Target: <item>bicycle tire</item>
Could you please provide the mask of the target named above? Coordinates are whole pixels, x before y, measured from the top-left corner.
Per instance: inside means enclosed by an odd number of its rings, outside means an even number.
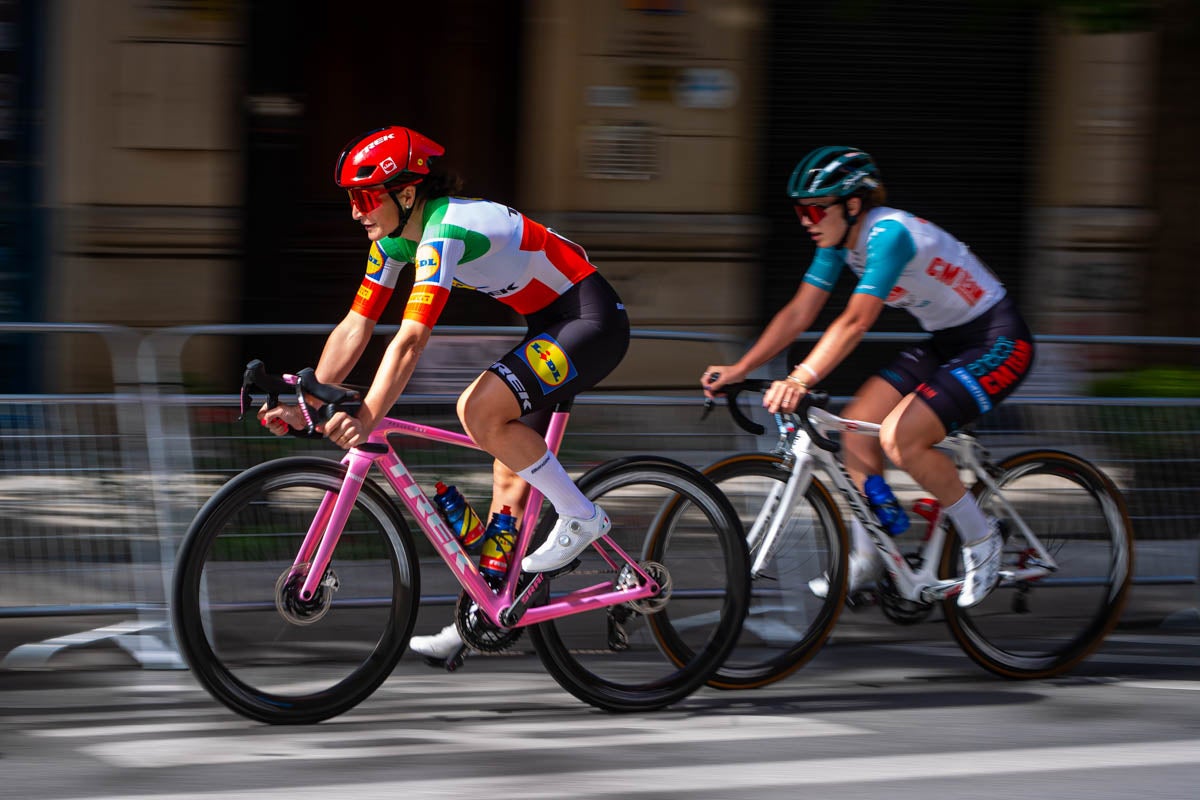
[[[793,508],[762,574],[752,584],[750,608],[737,646],[708,684],[717,689],[741,689],[762,687],[786,678],[813,658],[828,639],[844,607],[847,590],[847,534],[842,516],[828,488],[814,475],[805,496],[793,498]],[[733,455],[712,464],[702,470],[726,495],[740,515],[743,528],[749,532],[772,484],[786,484],[791,474],[790,466],[777,454],[758,452]],[[826,598],[815,597],[807,582],[823,575],[833,575]]]
[[[389,676],[404,651],[414,624],[420,594],[418,564],[408,525],[385,493],[376,484],[365,480],[330,563],[340,584],[333,592],[323,586],[321,602],[301,607],[283,583],[322,497],[341,488],[345,466],[317,457],[289,457],[261,464],[229,480],[200,510],[186,535],[178,555],[172,591],[172,618],[177,642],[194,676],[215,699],[244,717],[272,724],[309,724],[339,715],[366,699]]]
[[[961,609],[952,596],[943,602],[947,624],[955,640],[972,660],[992,673],[1011,679],[1035,679],[1055,676],[1070,670],[1094,651],[1116,625],[1127,600],[1133,572],[1134,548],[1131,526],[1122,495],[1112,480],[1090,463],[1068,452],[1035,449],[1012,456],[1000,463],[994,481],[1057,562],[1058,570],[1045,578],[1019,584],[1002,582],[979,606]],[[957,534],[946,537],[939,573],[948,578],[963,574]],[[1028,555],[1019,545],[1020,534],[1009,535],[1001,569],[1013,569]],[[972,489],[985,513],[1003,520],[1004,513],[981,481]]]
[[[732,507],[711,481],[692,468],[670,459],[645,456],[619,459],[598,466],[577,480],[581,491],[604,507],[614,525],[608,536],[630,554],[664,565],[670,574],[672,590],[664,606],[651,613],[638,613],[625,604],[604,610],[608,613],[571,615],[531,627],[531,640],[546,669],[564,689],[584,702],[611,712],[638,712],[670,706],[703,687],[731,651],[737,639],[749,600],[748,558],[741,526]],[[591,547],[580,569],[554,580],[553,592],[566,581],[587,583],[597,567],[606,566]],[[631,612],[620,628],[626,635],[626,650],[613,647],[613,618]],[[546,535],[556,519],[552,513],[542,520],[535,542]],[[687,641],[688,645],[675,651],[663,651],[660,640]]]

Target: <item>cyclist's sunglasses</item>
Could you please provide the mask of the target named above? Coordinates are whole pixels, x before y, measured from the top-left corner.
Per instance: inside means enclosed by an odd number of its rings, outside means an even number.
[[[826,215],[828,209],[833,203],[825,205],[809,204],[798,202],[794,202],[794,210],[798,218],[803,222],[814,224],[820,223]]]
[[[381,206],[391,190],[386,187],[363,187],[347,189],[351,204],[362,214],[369,214]]]

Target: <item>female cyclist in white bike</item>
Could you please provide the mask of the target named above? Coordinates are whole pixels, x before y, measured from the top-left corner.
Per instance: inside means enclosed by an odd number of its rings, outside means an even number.
[[[444,148],[416,131],[398,125],[369,131],[348,143],[337,162],[334,181],[349,194],[352,216],[371,242],[364,276],[349,313],[329,336],[315,371],[318,381],[335,384],[345,379],[362,354],[404,268],[414,263],[416,272],[399,331],[388,346],[356,418],[339,411],[324,427],[325,436],[345,449],[363,443],[405,389],[453,286],[487,293],[525,317],[529,329],[523,341],[481,373],[460,396],[457,408],[462,426],[478,445],[495,457],[492,512],[507,506],[520,519],[528,483],[537,487],[558,513],[558,522],[542,546],[522,560],[521,570],[545,573],[565,566],[612,527],[605,512],[580,492],[542,438],[554,406],[597,384],[622,360],[629,342],[629,320],[619,296],[588,260],[583,248],[509,207],[485,200],[456,197],[461,182],[451,173],[431,170],[431,162],[444,154]],[[435,636],[414,637],[409,646],[429,658],[447,657],[462,644],[453,624]],[[281,405],[258,415],[277,434],[305,425],[298,407]]]
[[[876,165],[868,154],[852,147],[830,146],[814,150],[798,163],[787,186],[796,214],[818,249],[794,298],[774,317],[756,342],[734,365],[708,365],[700,379],[706,396],[718,396],[723,385],[742,381],[748,373],[771,360],[815,321],[845,264],[859,279],[845,310],[831,324],[807,356],[765,393],[763,403],[770,412],[794,410],[800,398],[854,350],[886,305],[908,310],[931,338],[906,349],[859,389],[844,416],[882,424],[881,437],[844,437],[845,464],[860,488],[868,476],[882,474],[884,453],[940,502],[961,536],[966,576],[957,603],[964,608],[977,604],[996,586],[1002,541],[996,521],[986,518],[960,479],[952,461],[933,447],[951,431],[987,412],[1019,386],[1032,364],[1034,349],[1031,333],[999,279],[967,246],[937,226],[910,213],[886,206],[886,194]],[[850,592],[876,577],[881,570],[876,549],[861,525],[854,523],[850,562]],[[810,584],[817,595],[827,590],[819,579]]]

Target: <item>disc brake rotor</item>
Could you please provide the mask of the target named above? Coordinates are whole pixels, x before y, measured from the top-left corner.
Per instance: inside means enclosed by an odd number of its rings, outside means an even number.
[[[665,608],[670,599],[672,588],[672,579],[669,571],[662,563],[651,561],[639,562],[639,567],[658,584],[659,590],[657,594],[637,600],[629,601],[624,605],[641,614],[654,614]],[[638,575],[628,564],[623,567],[616,581],[616,588],[621,589],[633,589],[640,585],[640,580]]]
[[[306,601],[299,598],[299,592],[306,577],[305,574],[295,572],[291,566],[280,575],[276,583],[274,599],[277,612],[292,625],[308,625],[317,622],[327,614],[332,604],[333,595],[340,585],[335,572],[329,569],[317,587],[313,597]]]

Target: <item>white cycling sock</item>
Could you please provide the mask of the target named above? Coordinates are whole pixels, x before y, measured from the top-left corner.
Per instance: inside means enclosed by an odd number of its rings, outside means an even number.
[[[958,532],[961,540],[965,545],[973,545],[986,538],[990,534],[986,518],[976,502],[974,496],[968,491],[954,504],[945,508],[945,512],[950,518]]]
[[[584,519],[591,519],[595,513],[595,506],[578,488],[568,475],[554,454],[547,450],[546,454],[531,465],[517,473],[520,477],[539,490],[551,504],[560,516],[569,516]]]

